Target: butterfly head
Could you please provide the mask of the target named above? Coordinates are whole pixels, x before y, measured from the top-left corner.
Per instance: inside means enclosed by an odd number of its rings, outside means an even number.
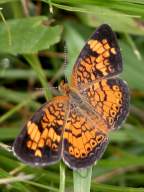
[[[70,91],[69,85],[62,80],[60,83],[59,88],[60,91],[67,95],[69,95]]]

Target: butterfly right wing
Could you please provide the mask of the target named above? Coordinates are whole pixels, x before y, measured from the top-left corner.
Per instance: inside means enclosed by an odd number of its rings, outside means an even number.
[[[62,142],[63,127],[65,122],[67,111],[68,101],[68,97],[66,96],[58,96],[54,98],[49,102],[44,104],[33,116],[27,123],[22,130],[14,142],[13,147],[13,151],[17,158],[26,163],[35,166],[33,165],[39,166],[43,166],[54,163],[60,159],[61,158]]]

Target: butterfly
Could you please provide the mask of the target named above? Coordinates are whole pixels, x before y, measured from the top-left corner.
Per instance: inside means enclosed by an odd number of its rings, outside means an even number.
[[[62,159],[69,168],[74,169],[85,168],[94,164],[96,160],[101,158],[109,142],[108,136],[109,132],[118,128],[126,118],[129,108],[129,90],[126,82],[117,77],[122,71],[122,58],[119,46],[118,45],[116,37],[110,26],[106,24],[103,24],[94,32],[81,51],[74,65],[71,77],[70,85],[62,81],[60,84],[60,88],[63,94],[62,96],[57,96],[43,105],[27,122],[14,142],[13,147],[13,151],[18,159],[32,166],[46,166],[57,162]]]

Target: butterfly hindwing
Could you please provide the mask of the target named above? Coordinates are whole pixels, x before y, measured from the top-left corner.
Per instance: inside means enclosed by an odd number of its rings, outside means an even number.
[[[101,118],[101,120],[105,121],[108,129],[110,130],[113,129],[117,129],[125,119],[128,113],[129,105],[129,92],[127,84],[122,80],[118,78],[111,78],[109,79],[103,79],[90,85],[89,87],[84,89],[80,91],[81,96],[82,96],[84,101],[88,103],[89,103],[89,105],[93,107],[93,109],[97,115]]]
[[[16,139],[13,145],[13,150],[15,154],[19,159],[28,164],[42,166],[47,165],[53,163],[57,161],[61,158],[62,140],[63,127],[65,122],[65,117],[67,109],[67,96],[58,96],[54,98],[53,99],[53,100],[43,105],[33,116],[26,124],[19,135]]]
[[[85,113],[81,111],[79,107],[74,107],[71,103],[70,109],[65,126],[65,130],[63,138],[63,159],[66,164],[71,168],[73,169],[84,168],[89,166],[93,164],[96,160],[100,159],[106,148],[108,143],[108,139],[107,135],[103,130],[106,126],[104,122],[99,118],[95,116],[94,116],[92,120],[91,114]]]

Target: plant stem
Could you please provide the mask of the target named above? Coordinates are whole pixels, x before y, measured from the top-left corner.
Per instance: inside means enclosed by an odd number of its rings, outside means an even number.
[[[61,163],[60,161],[60,183],[59,192],[65,192],[65,166],[62,161]]]
[[[74,192],[90,192],[91,180],[92,170],[92,166],[88,168],[75,171],[73,171],[73,175],[74,187]]]

